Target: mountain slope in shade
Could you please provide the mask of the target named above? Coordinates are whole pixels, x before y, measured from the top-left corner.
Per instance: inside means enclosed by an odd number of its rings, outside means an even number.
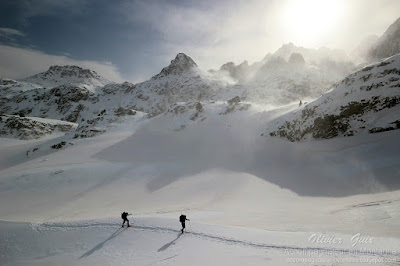
[[[374,47],[370,51],[369,55],[371,59],[370,60],[374,61],[392,56],[400,53],[400,17],[394,23],[390,25],[383,35],[378,39]]]
[[[400,128],[400,54],[380,62],[370,65],[350,75],[334,86],[333,90],[327,93],[296,112],[288,114],[280,118],[276,123],[272,123],[268,126],[267,133],[272,136],[278,136],[286,138],[292,141],[298,141],[312,138],[316,139],[327,138],[332,138],[338,136],[351,136],[362,133],[374,133],[392,130]]]

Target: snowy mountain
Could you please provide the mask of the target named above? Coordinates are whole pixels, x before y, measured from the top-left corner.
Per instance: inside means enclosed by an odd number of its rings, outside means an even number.
[[[172,60],[170,65],[162,69],[160,73],[156,75],[149,80],[135,85],[127,83],[110,85],[105,87],[115,90],[119,90],[123,89],[124,96],[131,100],[126,103],[130,108],[148,113],[152,117],[160,114],[167,110],[170,105],[179,102],[209,100],[218,93],[218,91],[223,89],[228,85],[227,81],[218,79],[218,77],[199,69],[194,61],[187,55],[180,53]]]
[[[273,54],[272,57],[281,57],[287,62],[293,53],[297,53],[301,54],[304,58],[305,62],[316,67],[320,68],[323,73],[332,79],[339,79],[343,78],[351,72],[355,67],[350,58],[343,50],[335,49],[330,49],[327,47],[321,47],[318,49],[313,49],[295,46],[292,42],[284,45]]]
[[[305,63],[304,59],[300,53],[294,53],[289,62],[280,57],[274,57],[269,60],[250,77],[246,80],[238,84],[246,88],[240,96],[248,101],[253,101],[257,103],[272,104],[277,106],[310,98],[315,98],[329,90],[330,86],[334,83],[334,78],[333,80],[317,67]]]
[[[283,117],[275,124],[268,126],[267,133],[272,136],[278,136],[286,138],[292,141],[298,141],[312,138],[317,139],[325,138],[326,139],[338,136],[351,136],[363,133],[375,133],[392,130],[400,128],[400,54],[380,62],[370,65],[350,75],[340,82],[335,85],[332,90],[319,98],[293,113],[288,114]]]
[[[211,71],[215,76],[219,75],[231,78],[236,81],[236,85],[228,86],[214,99],[225,100],[237,96],[248,101],[260,104],[268,104],[277,106],[303,100],[313,99],[328,91],[332,84],[340,80],[350,73],[354,69],[354,65],[343,51],[339,50],[331,50],[325,47],[318,49],[308,49],[301,47],[297,47],[292,43],[284,45],[273,54],[267,54],[260,62],[256,62],[250,65],[246,61],[237,66],[232,62],[226,63],[217,71]]]
[[[400,101],[400,54],[368,66],[335,83],[341,74],[309,61],[307,51],[289,46],[278,53],[282,56],[268,55],[260,62],[249,66],[246,62],[238,66],[229,63],[214,73],[202,71],[189,56],[180,53],[159,73],[143,83],[109,83],[91,71],[72,66],[52,67],[48,71],[23,80],[0,79],[0,265],[267,265],[308,264],[329,265],[351,265],[356,262],[386,265],[398,264],[400,204],[400,149],[399,111]],[[121,211],[129,211],[131,228],[121,228]],[[178,218],[181,213],[187,214],[186,232],[182,234]],[[309,96],[311,103],[298,105]],[[369,240],[354,243],[354,238]],[[327,243],[320,239],[335,239]],[[344,135],[357,137],[335,138]]]
[[[72,85],[81,87],[92,91],[95,87],[101,87],[112,82],[100,76],[94,71],[76,66],[51,66],[46,72],[40,73],[30,77],[24,79],[20,81],[22,81],[39,85],[46,88],[51,88],[62,85]]]
[[[4,115],[16,115],[24,117],[24,121],[30,120],[35,121],[39,119],[49,119],[58,120],[60,124],[65,124],[64,121],[78,124],[79,126],[72,127],[78,131],[75,135],[81,137],[94,135],[103,132],[114,122],[121,120],[123,115],[133,115],[137,113],[120,104],[121,94],[116,95],[115,91],[109,90],[113,83],[103,86],[108,82],[93,71],[87,70],[74,66],[56,67],[51,67],[48,71],[20,81],[10,80],[2,80],[0,87],[0,113]],[[23,134],[25,138],[31,138],[25,134],[32,133],[32,138],[53,134],[53,131],[42,131],[43,134],[35,134],[28,130]],[[4,132],[8,132],[15,129],[8,123],[3,120],[2,124]],[[25,125],[31,128],[32,125]],[[40,127],[40,123],[35,126]],[[28,81],[35,82],[30,84]],[[36,129],[41,132],[40,128]],[[14,134],[7,134],[10,136]]]
[[[245,78],[246,78],[253,69],[253,68],[249,66],[247,61],[244,61],[244,62],[236,66],[233,62],[229,62],[221,66],[219,71],[225,71],[229,75],[235,79],[238,80]]]
[[[378,39],[374,47],[369,51],[370,61],[374,61],[392,56],[400,53],[400,17],[394,23],[390,25],[383,35]]]
[[[196,72],[197,64],[188,56],[183,53],[179,53],[174,60],[171,61],[170,65],[162,69],[160,73],[153,77],[153,79],[163,78],[164,77],[172,75],[179,75],[185,73],[191,72],[195,73]]]
[[[313,65],[318,66],[325,60],[331,60],[337,62],[351,62],[350,58],[347,55],[344,50],[336,49],[331,49],[327,47],[321,47],[318,49],[314,49],[297,46],[293,43],[285,44],[274,53],[271,57],[280,57],[287,61],[288,61],[292,53],[298,53],[302,54],[306,62]]]
[[[180,102],[192,102],[210,99],[228,85],[227,81],[219,79],[215,76],[200,70],[191,58],[182,53],[177,55],[170,65],[162,69],[161,72],[146,82],[135,84],[127,82],[119,84],[110,83],[92,71],[74,66],[66,66],[62,67],[54,66],[47,71],[21,81],[2,79],[0,87],[0,113],[2,114],[53,119],[75,123],[79,123],[75,136],[80,137],[92,136],[105,131],[113,123],[123,120],[123,116],[130,116],[133,120],[136,113],[140,119],[144,115],[151,117],[158,115],[166,111],[170,105]],[[6,133],[8,124],[4,124]]]
[[[300,53],[293,53],[287,62],[280,57],[269,57],[257,65],[248,66],[247,61],[237,67],[233,63],[225,64],[217,73],[211,73],[200,70],[192,59],[181,52],[170,64],[149,80],[138,84],[126,82],[119,84],[109,82],[92,71],[74,66],[53,66],[47,71],[19,81],[5,79],[1,80],[0,114],[60,120],[79,124],[73,137],[89,137],[105,132],[111,125],[125,120],[126,114],[133,119],[136,112],[140,113],[139,118],[146,116],[150,118],[166,112],[175,105],[183,102],[189,104],[200,102],[207,105],[208,100],[227,102],[236,97],[241,101],[252,102],[258,104],[280,105],[309,98],[315,98],[327,91],[335,79],[327,76],[320,68],[307,64]],[[8,124],[3,124],[4,132],[11,132]],[[35,134],[31,131],[26,132],[32,132],[32,139],[47,134]],[[227,112],[219,109],[218,113]],[[24,138],[29,138],[24,132]],[[49,133],[54,131],[42,131]],[[11,133],[7,136],[16,135]]]
[[[15,115],[65,121],[78,124],[74,137],[90,137],[106,131],[109,127],[126,120],[127,116],[133,119],[152,118],[163,113],[179,115],[190,106],[211,106],[218,114],[228,113],[232,110],[247,108],[228,104],[233,99],[239,99],[245,106],[255,104],[278,106],[295,102],[312,100],[326,93],[340,76],[349,71],[351,64],[343,68],[348,59],[338,51],[322,48],[318,50],[298,47],[290,43],[281,47],[276,53],[266,56],[262,61],[250,66],[246,61],[237,66],[233,62],[223,65],[219,71],[213,73],[202,71],[190,57],[182,53],[178,54],[167,67],[147,81],[136,84],[126,82],[118,84],[109,82],[92,71],[74,66],[53,66],[47,71],[20,81],[1,79],[0,113],[6,115]],[[3,122],[4,135],[15,136],[11,131],[10,125]],[[220,104],[232,106],[225,110],[215,107]],[[34,134],[31,130],[33,139],[47,134]],[[184,128],[187,123],[191,124],[190,119],[178,127]],[[170,112],[179,108],[180,112]],[[217,100],[218,104],[209,102]],[[24,132],[24,138],[29,138]],[[50,133],[54,131],[42,131]],[[342,72],[338,72],[339,67]]]

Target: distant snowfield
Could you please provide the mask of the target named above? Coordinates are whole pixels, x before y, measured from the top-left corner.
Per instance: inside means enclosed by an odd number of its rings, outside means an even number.
[[[400,134],[398,130],[377,134],[310,142],[292,143],[279,139],[261,136],[266,123],[285,113],[295,110],[295,104],[276,109],[265,109],[255,106],[246,111],[239,111],[224,115],[217,115],[216,105],[205,106],[205,120],[191,123],[182,130],[176,130],[175,126],[184,123],[184,117],[159,117],[114,128],[103,135],[88,139],[73,140],[72,144],[59,150],[45,149],[35,156],[27,157],[26,151],[38,145],[44,146],[55,140],[8,142],[1,138],[0,147],[0,264],[23,265],[105,265],[109,264],[158,265],[283,265],[293,262],[306,265],[353,265],[359,258],[372,262],[382,265],[396,265],[394,261],[399,259],[400,239],[400,191],[396,181],[400,175]],[[120,213],[125,210],[133,214],[133,228],[120,229]],[[180,235],[178,217],[182,211],[192,220],[187,224],[188,234]],[[351,238],[357,234],[370,240],[352,247]],[[323,238],[340,238],[342,243],[321,243]],[[379,251],[394,250],[394,254],[383,254]],[[372,252],[358,254],[362,247]],[[345,250],[338,254],[337,249]]]

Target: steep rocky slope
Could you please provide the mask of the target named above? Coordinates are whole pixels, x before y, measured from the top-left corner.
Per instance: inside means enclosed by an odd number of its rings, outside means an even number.
[[[122,84],[110,84],[104,88],[108,91],[121,91],[124,99],[123,101],[129,108],[145,112],[151,116],[155,116],[162,113],[167,110],[170,105],[179,102],[208,100],[215,96],[229,84],[226,81],[218,79],[218,77],[199,69],[194,61],[187,55],[180,53],[172,60],[170,65],[162,69],[160,73],[156,75],[149,80],[138,84],[133,84],[126,82]]]
[[[34,118],[29,117],[9,116],[0,116],[0,137],[14,137],[25,140],[32,139],[37,139],[47,135],[53,134],[58,132],[62,134],[75,130],[78,126],[78,124],[57,120]]]
[[[350,75],[340,82],[335,85],[332,90],[314,101],[308,104],[294,113],[287,114],[268,126],[266,133],[272,136],[278,136],[289,139],[291,141],[299,141],[312,138],[317,139],[326,139],[338,136],[351,136],[362,133],[376,133],[400,128],[400,54],[380,62],[370,65]]]

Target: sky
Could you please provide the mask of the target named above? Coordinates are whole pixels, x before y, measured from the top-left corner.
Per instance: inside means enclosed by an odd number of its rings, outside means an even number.
[[[46,70],[52,65],[77,65],[94,70],[104,77],[117,82],[130,81],[135,83],[147,80],[158,73],[180,52],[188,54],[202,70],[217,69],[223,64],[231,61],[237,64],[247,60],[251,63],[259,61],[268,53],[273,53],[285,43],[292,42],[296,45],[311,48],[317,48],[324,46],[335,49],[345,49],[349,54],[365,37],[375,34],[379,36],[399,17],[400,0],[216,0],[159,1],[113,0],[1,0],[0,5],[0,77],[15,78],[23,78]]]

